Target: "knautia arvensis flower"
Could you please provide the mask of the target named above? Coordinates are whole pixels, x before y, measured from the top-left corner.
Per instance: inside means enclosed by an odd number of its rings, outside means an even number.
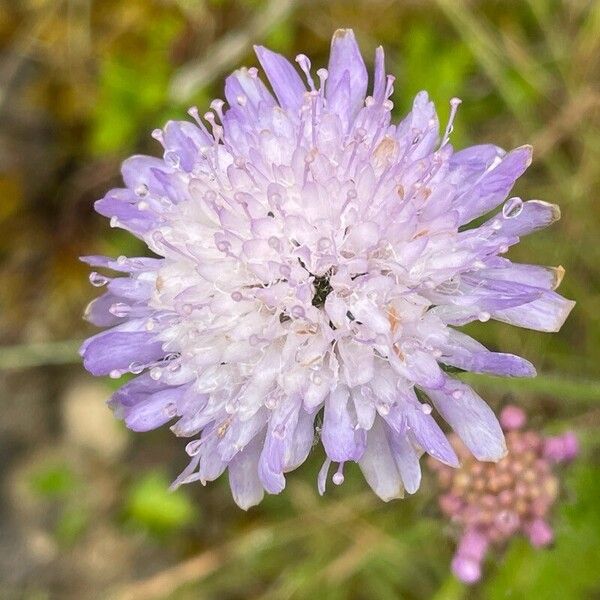
[[[459,469],[454,469],[430,459],[429,464],[437,474],[438,482],[444,491],[439,497],[439,505],[442,511],[462,533],[452,564],[452,570],[459,579],[466,583],[474,583],[481,578],[481,564],[490,546],[501,546],[516,534],[525,534],[536,548],[546,546],[553,541],[553,532],[548,520],[559,491],[558,479],[553,472],[553,465],[573,460],[578,455],[578,441],[574,434],[569,432],[559,436],[545,437],[533,430],[523,431],[526,421],[525,413],[516,406],[508,406],[501,412],[500,421],[506,433],[508,452],[499,462],[486,464],[476,461],[456,436],[452,434],[451,441],[462,463]]]
[[[513,197],[477,227],[469,225],[504,202],[511,187],[531,162],[531,147],[524,146],[507,153],[494,145],[482,145],[455,152],[449,141],[458,100],[453,98],[450,121],[441,134],[434,106],[424,91],[417,95],[411,113],[397,124],[391,124],[393,76],[385,74],[383,49],[376,50],[373,85],[351,30],[338,30],[333,37],[328,68],[314,72],[306,55],[296,57],[299,68],[264,47],[255,49],[271,91],[254,68],[241,68],[225,80],[225,101],[215,100],[203,118],[192,108],[194,122],[172,121],[153,135],[164,147],[163,159],[136,155],[123,163],[124,188],[113,190],[95,204],[98,212],[145,241],[156,258],[84,258],[91,266],[125,273],[113,279],[93,272],[91,282],[109,290],[88,307],[87,319],[109,329],[87,340],[81,350],[85,366],[93,375],[138,375],[114,394],[110,404],[131,430],[146,431],[170,422],[175,435],[193,438],[186,447],[192,461],[175,483],[214,480],[228,468],[233,497],[243,509],[259,502],[264,492],[281,493],[286,474],[304,462],[318,433],[327,456],[317,483],[322,493],[331,462],[339,463],[333,482],[342,483],[344,462],[357,461],[371,487],[384,501],[417,491],[420,480],[419,456],[425,451],[447,465],[458,465],[456,454],[434,419],[432,406],[419,400],[415,390],[421,390],[479,460],[499,460],[505,453],[504,436],[492,411],[471,388],[448,375],[444,367],[511,376],[533,376],[534,366],[518,356],[491,352],[455,328],[471,321],[492,319],[543,331],[557,331],[574,304],[555,293],[563,269],[512,263],[502,256],[522,236],[549,225],[559,217],[558,207],[536,200],[525,202]]]

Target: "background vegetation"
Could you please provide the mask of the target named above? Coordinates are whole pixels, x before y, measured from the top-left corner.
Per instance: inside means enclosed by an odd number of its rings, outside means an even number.
[[[6,0],[0,3],[0,264],[0,457],[0,597],[33,600],[56,598],[373,599],[533,598],[537,600],[593,598],[600,594],[599,428],[600,360],[600,205],[600,3],[589,0],[421,0],[294,0]],[[303,51],[318,65],[326,64],[330,35],[339,26],[353,27],[368,58],[379,43],[386,48],[389,70],[397,75],[394,111],[402,115],[419,89],[429,90],[444,120],[451,96],[463,98],[452,141],[458,146],[491,140],[505,147],[534,144],[534,163],[515,191],[525,198],[538,197],[561,204],[563,219],[556,226],[527,239],[511,255],[530,262],[565,266],[567,272],[562,291],[579,302],[560,335],[534,333],[491,322],[473,329],[491,347],[520,353],[537,363],[539,378],[518,383],[477,376],[475,384],[496,408],[513,398],[527,409],[535,426],[549,432],[575,429],[582,443],[582,456],[564,475],[561,503],[555,514],[557,537],[554,549],[536,552],[520,539],[487,561],[485,582],[470,590],[448,575],[455,534],[438,516],[431,479],[416,496],[386,505],[370,494],[356,469],[348,469],[345,485],[318,497],[315,482],[321,451],[288,478],[287,491],[245,514],[233,505],[224,478],[206,488],[197,484],[170,494],[165,487],[184,465],[183,443],[166,430],[131,436],[103,405],[112,382],[91,380],[76,361],[77,341],[92,331],[79,317],[94,293],[78,254],[138,254],[140,244],[93,213],[91,203],[119,181],[119,163],[132,152],[158,152],[149,133],[170,117],[184,118],[188,105],[207,106],[211,98],[221,96],[223,75],[239,64],[255,64],[251,43],[262,42],[292,57]]]

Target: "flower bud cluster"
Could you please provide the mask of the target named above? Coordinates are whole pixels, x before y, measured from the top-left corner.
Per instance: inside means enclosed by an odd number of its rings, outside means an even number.
[[[501,414],[500,421],[506,435],[507,455],[495,464],[477,461],[456,436],[451,435],[451,441],[461,461],[459,470],[430,459],[429,464],[436,474],[442,492],[438,500],[441,511],[463,531],[452,565],[453,573],[465,583],[473,583],[481,579],[481,564],[489,547],[501,545],[518,533],[525,534],[535,548],[546,546],[553,541],[553,531],[548,521],[551,509],[557,498],[559,490],[559,482],[552,466],[573,460],[578,452],[578,441],[572,432],[554,437],[545,437],[535,431],[523,429],[526,419],[524,412],[515,406],[507,406]]]

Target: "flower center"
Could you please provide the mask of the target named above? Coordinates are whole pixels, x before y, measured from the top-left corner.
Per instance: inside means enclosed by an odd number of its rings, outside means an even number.
[[[316,276],[313,282],[314,287],[315,291],[312,301],[312,305],[319,308],[323,306],[326,298],[332,289],[329,279],[330,273],[322,276]]]

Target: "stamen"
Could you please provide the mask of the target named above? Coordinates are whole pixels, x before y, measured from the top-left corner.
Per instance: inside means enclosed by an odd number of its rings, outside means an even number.
[[[327,69],[323,68],[321,68],[317,70],[317,75],[320,81],[319,90],[321,96],[324,96],[325,90],[325,83],[328,77],[328,73]]]
[[[164,134],[162,130],[163,129],[157,128],[151,132],[151,137],[155,139],[164,146]]]
[[[330,465],[331,465],[331,460],[328,458],[326,458],[319,472],[317,481],[318,491],[321,496],[325,493],[326,489],[326,483]]]
[[[194,120],[203,133],[210,137],[210,134],[207,129],[200,116],[198,108],[195,106],[193,106],[188,109],[188,113]]]
[[[440,147],[445,146],[449,139],[449,137],[453,130],[453,123],[457,112],[458,106],[462,103],[461,99],[455,97],[450,100],[450,104],[451,108],[448,122]]]
[[[345,463],[344,462],[340,462],[338,468],[338,469],[334,475],[333,474],[332,480],[334,484],[339,486],[339,485],[343,484],[345,478],[343,472],[344,465]]]
[[[307,82],[311,90],[315,91],[315,87],[313,79],[310,72],[311,66],[311,62],[307,55],[302,54],[297,55],[295,60],[299,65],[301,69],[304,73],[306,77]]]
[[[389,99],[393,93],[394,89],[393,85],[395,81],[395,76],[391,75],[387,75],[386,79],[385,98],[385,99]]]
[[[220,121],[223,122],[223,107],[225,103],[222,99],[217,98],[212,101],[210,105],[210,108],[214,110],[219,118]]]
[[[216,140],[222,139],[223,135],[223,128],[219,125],[216,122],[215,114],[209,111],[204,114],[205,120],[209,122],[212,132],[212,136]]]

